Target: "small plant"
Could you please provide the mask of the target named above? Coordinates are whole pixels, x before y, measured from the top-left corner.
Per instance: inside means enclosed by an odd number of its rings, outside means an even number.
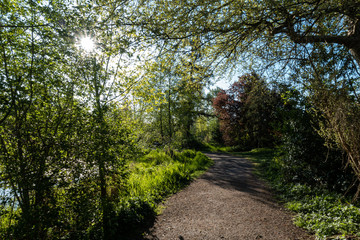
[[[299,200],[290,202],[285,205],[290,209],[298,213],[298,214],[295,218],[295,224],[308,230],[315,233],[319,239],[326,239],[327,236],[338,235],[357,235],[360,231],[360,209],[352,204],[345,203],[339,200],[342,197],[333,193],[329,193],[325,194],[322,194],[318,196],[309,196]]]

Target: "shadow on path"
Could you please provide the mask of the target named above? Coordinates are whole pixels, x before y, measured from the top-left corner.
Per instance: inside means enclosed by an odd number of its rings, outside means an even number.
[[[253,164],[247,159],[227,154],[219,153],[207,153],[206,155],[211,158],[215,160],[215,164],[208,172],[204,174],[201,178],[213,184],[226,189],[247,193],[251,195],[254,200],[260,201],[267,204],[272,207],[277,206],[278,205],[268,190],[268,188],[265,183],[265,182],[257,178],[253,173]]]

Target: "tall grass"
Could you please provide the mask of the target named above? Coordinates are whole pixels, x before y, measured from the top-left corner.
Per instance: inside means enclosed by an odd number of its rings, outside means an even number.
[[[134,197],[146,197],[155,201],[161,200],[163,197],[175,192],[184,185],[189,182],[190,176],[186,170],[185,165],[181,163],[177,162],[162,163],[164,164],[155,165],[143,163],[137,163],[129,177],[128,184],[129,196]]]
[[[174,152],[168,153],[158,150],[154,150],[133,164],[131,173],[128,179],[128,189],[130,197],[145,197],[150,200],[157,202],[161,200],[165,197],[177,191],[190,182],[195,177],[204,170],[208,168],[212,164],[212,160],[207,157],[202,153],[191,150],[185,150],[182,152]]]

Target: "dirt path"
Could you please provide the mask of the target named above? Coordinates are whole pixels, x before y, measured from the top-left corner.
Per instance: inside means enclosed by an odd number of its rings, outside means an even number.
[[[175,240],[208,240],[227,239],[231,240],[254,239],[272,239],[276,240],[295,239],[314,239],[310,235],[293,225],[290,213],[284,210],[273,198],[267,187],[258,179],[252,173],[252,165],[245,159],[224,154],[216,154],[212,153],[207,155],[215,160],[215,165],[205,174],[182,191],[169,198],[166,202],[164,211],[157,219],[154,225],[146,235],[144,239]]]

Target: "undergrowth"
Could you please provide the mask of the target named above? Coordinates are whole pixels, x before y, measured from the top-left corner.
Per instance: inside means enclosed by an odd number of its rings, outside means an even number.
[[[352,204],[348,198],[339,193],[333,192],[318,186],[310,186],[305,184],[286,182],[282,175],[282,162],[276,156],[275,151],[270,149],[257,149],[247,152],[237,153],[235,154],[248,158],[254,162],[256,174],[270,183],[272,187],[278,194],[279,200],[283,202],[287,208],[297,213],[294,219],[294,223],[298,226],[306,229],[310,232],[315,234],[316,239],[360,239],[360,211],[359,204]]]

